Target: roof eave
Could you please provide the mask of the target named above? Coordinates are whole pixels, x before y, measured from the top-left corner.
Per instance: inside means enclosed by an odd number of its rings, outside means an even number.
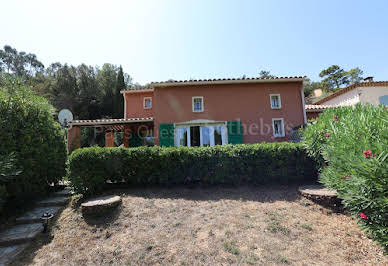
[[[293,78],[265,79],[248,79],[230,80],[226,80],[204,81],[190,81],[168,82],[161,82],[151,83],[150,86],[154,88],[157,87],[183,86],[202,85],[213,85],[234,84],[259,83],[274,83],[295,82],[302,82],[305,80],[305,76],[300,78]]]
[[[127,119],[107,120],[76,120],[69,122],[69,125],[74,126],[89,126],[108,125],[123,124],[136,123],[149,122],[153,122],[153,118],[142,118],[138,119]]]
[[[155,90],[153,89],[145,89],[143,90],[121,90],[120,93],[122,94],[131,93],[129,94],[137,93],[141,93],[152,92]]]

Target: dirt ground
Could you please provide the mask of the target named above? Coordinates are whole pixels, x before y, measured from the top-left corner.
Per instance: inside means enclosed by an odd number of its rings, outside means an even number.
[[[388,265],[388,256],[384,256],[382,249],[365,235],[352,217],[336,213],[297,196],[297,186],[285,187],[193,188],[172,188],[132,189],[118,192],[123,198],[122,206],[112,216],[99,220],[84,220],[80,211],[69,207],[65,209],[52,227],[50,234],[41,236],[21,255],[14,265],[207,265],[275,265],[279,264],[304,265]]]

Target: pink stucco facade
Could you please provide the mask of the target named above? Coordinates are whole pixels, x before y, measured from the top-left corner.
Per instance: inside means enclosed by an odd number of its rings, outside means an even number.
[[[243,128],[243,143],[250,143],[284,141],[289,139],[289,134],[292,129],[303,124],[305,118],[303,102],[303,81],[298,82],[279,82],[228,84],[202,85],[180,85],[158,87],[154,86],[154,116],[155,144],[159,146],[159,125],[163,123],[182,123],[190,121],[202,120],[221,121],[241,121]],[[273,133],[272,120],[280,118],[284,120],[285,136],[275,138]],[[193,112],[192,107],[192,97],[199,96],[203,97],[204,107],[203,112]],[[272,109],[270,103],[270,94],[279,94],[281,98],[281,109]]]

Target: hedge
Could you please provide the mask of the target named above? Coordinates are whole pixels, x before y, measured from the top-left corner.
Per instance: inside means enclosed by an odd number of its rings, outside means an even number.
[[[286,143],[266,143],[264,144],[238,145],[229,145],[210,147],[153,147],[123,148],[108,148],[94,147],[75,150],[69,157],[69,178],[73,187],[77,192],[85,194],[94,194],[102,190],[106,181],[119,182],[123,181],[133,185],[162,185],[185,184],[258,184],[279,183],[283,184],[304,179],[313,179],[316,175],[315,165],[313,160],[308,157],[300,144]]]
[[[45,195],[51,183],[55,183],[65,175],[65,167],[67,156],[64,133],[59,124],[54,119],[54,108],[42,97],[37,96],[28,88],[17,84],[12,80],[0,87],[0,158],[8,158],[12,153],[12,167],[18,170],[18,174],[8,178],[0,178],[0,193],[1,197],[0,202],[12,203],[13,207],[23,204],[26,200]]]
[[[305,145],[309,154],[327,166],[321,169],[320,180],[329,188],[336,189],[346,208],[350,210],[364,228],[388,251],[388,148],[388,110],[384,106],[377,107],[370,105],[358,105],[354,107],[333,108],[326,110],[313,125],[307,127],[303,135]]]

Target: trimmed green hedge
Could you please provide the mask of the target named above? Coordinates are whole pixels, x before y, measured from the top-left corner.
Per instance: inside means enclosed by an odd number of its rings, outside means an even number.
[[[320,179],[327,187],[336,189],[345,207],[351,211],[358,219],[361,225],[388,251],[388,133],[388,109],[383,106],[377,107],[370,105],[357,105],[353,107],[333,108],[327,110],[322,114],[314,125],[308,126],[303,135],[304,141],[310,155],[320,161],[324,166],[320,175]]]
[[[12,154],[12,167],[21,172],[17,175],[8,177],[9,178],[0,178],[0,202],[11,202],[14,207],[24,203],[26,200],[44,195],[48,192],[49,184],[55,183],[65,175],[65,169],[67,154],[63,131],[59,123],[54,120],[54,108],[42,97],[37,96],[28,88],[17,84],[17,82],[12,80],[4,86],[0,86],[0,158],[6,158]]]
[[[247,183],[252,184],[285,183],[305,179],[314,179],[316,175],[315,164],[306,154],[301,145],[290,143],[266,143],[262,144],[240,145],[230,145],[210,147],[159,147],[119,148],[106,148],[94,147],[75,150],[69,157],[69,167],[70,171],[69,178],[76,191],[85,194],[93,194],[102,190],[106,181],[119,182],[123,181],[135,185],[161,185],[184,184],[240,184]]]

